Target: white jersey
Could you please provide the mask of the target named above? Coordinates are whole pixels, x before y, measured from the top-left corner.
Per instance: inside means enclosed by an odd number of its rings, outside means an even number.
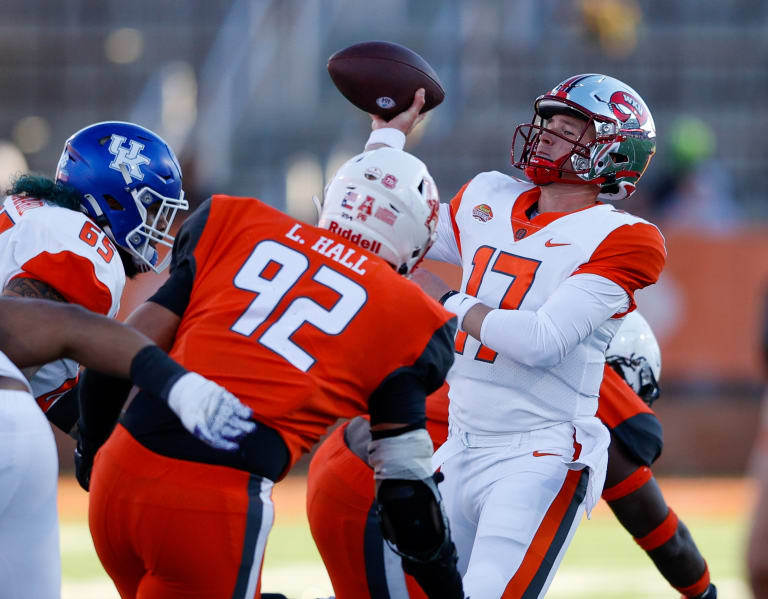
[[[54,205],[44,200],[7,195],[0,212],[0,284],[4,289],[13,278],[27,277],[39,280],[51,286],[69,302],[81,305],[95,312],[113,317],[117,314],[125,281],[125,272],[120,258],[114,245],[100,229],[83,213]],[[65,392],[76,383],[79,365],[71,360],[58,360],[41,367],[30,381],[33,394],[44,412]]]
[[[576,274],[599,275],[626,290],[626,311],[634,309],[633,291],[655,281],[664,263],[663,239],[654,225],[604,203],[569,213],[546,213],[528,217],[538,199],[540,188],[494,171],[475,176],[451,202],[450,209],[442,208],[438,240],[427,257],[447,261],[459,261],[463,269],[462,290],[490,307],[535,312],[566,279]],[[559,423],[589,418],[596,413],[606,347],[621,323],[620,313],[601,324],[558,363],[552,367],[530,366],[500,355],[464,332],[456,334],[456,362],[449,373],[451,421],[464,431],[477,434],[499,434],[544,428]]]
[[[18,368],[5,354],[0,351],[0,377],[5,377],[17,380],[24,383],[29,390],[29,383]]]

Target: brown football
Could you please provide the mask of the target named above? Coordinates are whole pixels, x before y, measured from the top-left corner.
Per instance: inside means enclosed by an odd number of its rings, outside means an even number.
[[[332,80],[341,93],[353,104],[368,113],[374,113],[388,120],[411,106],[416,89],[424,88],[426,102],[421,112],[429,111],[443,101],[445,93],[441,83],[433,68],[420,56],[411,50],[399,44],[383,41],[370,41],[352,45],[333,54],[328,60],[327,67]]]

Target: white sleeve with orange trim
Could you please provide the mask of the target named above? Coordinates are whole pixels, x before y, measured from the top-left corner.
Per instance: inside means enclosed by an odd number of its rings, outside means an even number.
[[[81,305],[93,311],[112,317],[116,316],[125,282],[125,273],[119,255],[104,233],[82,213],[59,207],[46,205],[15,214],[14,225],[4,232],[5,239],[3,255],[0,259],[0,275],[3,287],[16,277],[29,277],[42,281],[54,288],[69,302]],[[58,360],[41,367],[30,380],[34,396],[43,410],[47,411],[64,392],[73,387],[77,380],[79,365],[71,360]]]
[[[634,292],[655,283],[658,279],[666,261],[667,253],[663,236],[656,226],[643,221],[618,227],[604,238],[592,254],[589,260],[578,268],[573,274],[593,274],[609,279],[624,289],[631,302],[624,313],[635,310]]]
[[[538,310],[518,310],[496,309],[489,312],[483,321],[480,342],[504,356],[528,366],[550,368],[560,363],[569,353],[617,312],[625,312],[629,306],[629,297],[622,287],[605,278],[591,274],[573,275],[565,280]]]
[[[58,291],[69,302],[81,305],[95,312],[114,317],[119,309],[120,299],[125,283],[125,273],[119,256],[113,244],[100,229],[82,213],[60,207],[47,206],[26,211],[7,233],[11,237],[7,246],[8,255],[3,256],[1,268],[4,287],[11,279],[21,276],[31,277],[46,283]]]

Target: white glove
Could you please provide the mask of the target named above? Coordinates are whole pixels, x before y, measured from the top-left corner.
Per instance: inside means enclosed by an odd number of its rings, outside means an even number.
[[[256,423],[251,420],[252,410],[243,404],[233,395],[224,388],[194,372],[188,372],[173,384],[168,395],[168,405],[180,419],[185,428],[197,438],[217,449],[232,451],[239,449],[239,440],[256,428]]]

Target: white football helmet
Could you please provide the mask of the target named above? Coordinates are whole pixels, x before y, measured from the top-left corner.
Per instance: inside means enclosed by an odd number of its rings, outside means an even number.
[[[344,164],[327,187],[318,226],[327,229],[380,256],[388,262],[401,274],[409,274],[421,260],[435,239],[439,201],[437,188],[424,163],[406,152],[391,148],[380,148],[354,157]]]
[[[635,310],[627,315],[606,350],[606,361],[649,406],[659,397],[660,391],[658,382],[661,371],[661,355],[658,343],[648,322]]]

